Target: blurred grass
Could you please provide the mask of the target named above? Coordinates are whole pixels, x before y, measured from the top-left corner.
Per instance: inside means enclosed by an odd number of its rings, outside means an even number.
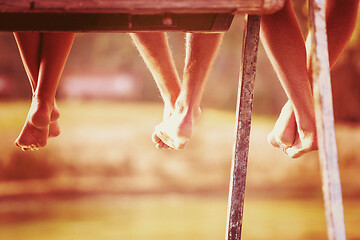
[[[49,139],[47,147],[37,152],[21,152],[13,143],[21,129],[30,103],[21,102],[0,102],[0,180],[7,182],[2,187],[2,194],[16,194],[16,183],[18,182],[19,191],[29,191],[46,192],[52,189],[56,191],[94,191],[143,193],[148,192],[180,192],[216,194],[226,194],[228,183],[234,138],[234,112],[205,108],[197,126],[193,137],[184,151],[157,150],[151,140],[151,135],[154,128],[162,119],[162,105],[155,103],[136,102],[84,101],[62,101],[58,103],[61,113],[60,121],[62,129],[61,135],[54,139]],[[301,158],[289,160],[282,152],[267,143],[266,138],[276,118],[254,115],[252,125],[247,182],[249,192],[254,195],[291,196],[302,197],[321,196],[321,187],[317,152],[310,153]],[[360,197],[360,182],[354,181],[360,173],[360,127],[355,125],[338,125],[336,131],[340,166],[344,196]],[[104,188],[103,179],[108,180],[108,186]],[[29,180],[23,184],[22,179]],[[74,180],[79,184],[73,185]]]
[[[21,129],[30,104],[26,102],[0,102],[0,239],[36,240],[45,238],[50,240],[87,239],[125,239],[130,240],[145,239],[220,239],[224,238],[228,185],[234,133],[234,112],[204,109],[194,135],[184,151],[160,151],[154,148],[151,137],[154,126],[162,120],[162,108],[160,104],[136,102],[102,102],[60,101],[62,134],[57,139],[50,139],[46,148],[37,152],[22,152],[12,144]],[[254,115],[252,126],[247,182],[244,228],[244,239],[326,239],[326,235],[317,152],[312,153],[296,160],[289,160],[283,153],[266,144],[266,136],[274,123],[275,118]],[[360,239],[360,213],[359,192],[359,160],[360,126],[337,125],[337,139],[343,190],[345,197],[345,214],[348,239]]]
[[[190,197],[174,195],[168,196],[118,197],[114,196],[85,198],[71,198],[66,200],[50,199],[36,199],[23,201],[2,202],[0,206],[0,238],[10,240],[39,240],[45,238],[51,240],[97,240],[102,239],[113,240],[117,239],[138,240],[142,239],[155,240],[171,239],[176,240],[194,239],[203,240],[213,240],[224,239],[226,220],[226,198]],[[256,240],[268,239],[273,240],[277,239],[298,240],[312,239],[321,240],[327,240],[324,213],[321,199],[313,200],[293,200],[255,199],[247,198],[245,204],[243,232],[243,239]],[[359,227],[360,202],[350,201],[345,203],[345,209],[347,233],[347,239],[352,240],[360,239]]]

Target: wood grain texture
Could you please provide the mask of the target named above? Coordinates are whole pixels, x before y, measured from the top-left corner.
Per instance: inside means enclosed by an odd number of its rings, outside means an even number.
[[[313,93],[315,101],[315,106],[316,124],[320,163],[322,179],[322,185],[327,226],[328,240],[344,240],[346,239],[344,218],[341,187],[336,143],[334,125],[332,97],[328,49],[326,28],[325,11],[325,2],[322,0],[309,0],[309,8],[310,24],[312,43],[311,58],[313,82]]]
[[[105,12],[132,13],[146,13],[179,12],[183,13],[216,12],[239,13],[269,13],[279,10],[283,5],[285,0],[195,0],[139,0],[0,0],[0,12],[27,12],[31,11],[50,12]]]

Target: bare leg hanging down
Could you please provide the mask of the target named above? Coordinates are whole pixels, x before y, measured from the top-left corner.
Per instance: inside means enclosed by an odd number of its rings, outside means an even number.
[[[163,120],[168,119],[174,110],[176,99],[178,98],[180,91],[180,79],[173,60],[170,50],[167,38],[166,33],[162,32],[157,32],[153,33],[129,33],[132,39],[143,58],[146,64],[151,72],[160,91],[160,93],[164,102],[164,107]],[[157,148],[169,148],[161,141],[157,141],[155,133],[154,133],[153,138]]]
[[[307,94],[302,96],[304,99],[308,94],[308,87],[301,82],[297,84],[294,76],[303,76],[304,67],[304,46],[296,47],[295,52],[286,53],[286,43],[291,42],[293,46],[300,46],[299,40],[302,39],[301,33],[291,5],[291,1],[287,1],[284,9],[274,15],[264,16],[262,19],[262,40],[284,87],[287,88],[286,83],[290,81],[294,81],[295,86],[300,87],[299,91]],[[315,132],[311,134],[312,128],[304,128],[303,124],[305,115],[301,113],[306,105],[301,106],[297,115],[296,105],[289,100],[283,108],[274,128],[268,137],[269,142],[274,146],[282,149],[291,157],[298,157],[308,152],[317,148],[316,138],[310,137],[311,135],[315,137]],[[358,0],[354,1],[328,0],[326,4],[327,13],[326,17],[327,24],[330,65],[332,67],[345,47],[351,36],[355,25],[357,12]],[[307,79],[312,83],[311,76],[310,61],[309,56],[307,56]],[[308,50],[305,53],[310,53],[310,42],[308,38],[307,43]],[[298,69],[293,71],[296,67],[294,63],[298,62]],[[281,68],[289,68],[287,71]],[[293,98],[288,94],[289,99]],[[289,56],[291,60],[289,65]],[[297,95],[292,96],[297,98]]]
[[[74,37],[74,33],[14,33],[19,49],[23,63],[31,85],[33,93],[32,103],[24,126],[19,136],[15,142],[15,144],[24,150],[34,150],[45,146],[48,137],[54,137],[60,134],[60,130],[58,121],[59,115],[59,111],[55,103],[55,97],[56,91],[60,77],[68,55],[71,48]]]
[[[186,57],[183,78],[181,85],[176,86],[175,82],[179,82],[177,74],[172,59],[156,59],[157,55],[150,56],[140,48],[139,49],[154,77],[159,87],[162,96],[169,95],[165,93],[177,93],[174,103],[171,99],[169,104],[166,104],[167,98],[164,99],[165,105],[171,105],[172,109],[170,114],[164,114],[164,120],[155,129],[153,136],[153,140],[159,148],[165,148],[169,147],[175,149],[182,149],[190,138],[193,131],[194,124],[200,113],[200,103],[205,83],[213,63],[223,35],[218,33],[207,34],[201,33],[188,33],[186,37]],[[168,44],[161,40],[154,39],[153,46],[149,46],[147,42],[142,42],[141,46],[147,46],[145,49],[150,49],[154,46],[157,49],[168,49]],[[165,77],[164,70],[170,70],[169,78]],[[139,44],[137,41],[139,38],[134,41],[139,48]],[[164,61],[172,64],[160,64]],[[166,56],[171,58],[171,54],[166,54]],[[161,35],[161,39],[165,39]],[[172,66],[169,68],[166,66]]]
[[[262,40],[264,45],[267,50],[268,55],[275,69],[285,91],[292,104],[297,125],[297,135],[295,131],[283,132],[286,137],[290,139],[286,144],[280,141],[279,147],[283,149],[288,154],[293,157],[307,150],[311,150],[316,148],[316,135],[314,109],[310,83],[306,63],[306,53],[305,44],[295,15],[290,0],[288,0],[282,10],[270,16],[263,16],[261,24],[262,30]],[[283,111],[282,114],[284,114],[288,111]],[[276,28],[276,32],[272,31]],[[277,144],[278,142],[272,143]]]
[[[183,75],[183,80],[181,84],[181,90],[175,104],[174,112],[166,119],[155,128],[155,141],[162,141],[166,145],[174,149],[183,149],[192,135],[194,125],[200,114],[200,104],[205,84],[215,58],[223,36],[223,34],[217,33],[206,34],[202,33],[188,33],[186,36],[186,54],[185,65]]]

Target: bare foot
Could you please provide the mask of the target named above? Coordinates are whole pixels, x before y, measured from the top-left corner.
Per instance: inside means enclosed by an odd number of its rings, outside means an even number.
[[[170,100],[169,102],[165,102],[164,105],[163,117],[163,121],[165,121],[170,118],[174,111],[174,105],[170,103]],[[156,144],[156,148],[161,149],[166,149],[171,148],[163,142],[162,141],[157,135],[156,131],[154,131],[152,135],[152,141]]]
[[[290,101],[288,101],[283,107],[279,116],[272,131],[269,133],[268,138],[268,142],[274,146],[275,147],[280,148],[282,149],[287,148],[293,145],[295,141],[297,128],[295,116],[294,114],[292,105]]]
[[[15,142],[16,146],[20,147],[23,151],[30,150],[37,150],[40,148],[45,146],[47,142],[47,137],[49,132],[49,128],[38,128],[31,124],[29,120],[27,119],[23,128],[19,136],[16,140]]]
[[[294,144],[290,147],[282,150],[290,157],[293,158],[297,158],[311,151],[319,149],[318,148],[316,130],[315,124],[314,124],[311,129],[307,129],[306,131],[298,129],[298,130]]]
[[[60,113],[58,108],[55,102],[54,106],[53,110],[52,110],[50,118],[49,133],[49,137],[55,137],[59,136],[60,132],[60,128],[59,121]]]
[[[179,150],[184,148],[189,139],[191,138],[195,121],[199,118],[200,114],[200,107],[196,111],[192,111],[176,105],[175,109],[171,109],[169,105],[165,105],[164,116],[163,122],[156,126],[155,131],[152,137],[155,144],[156,142],[156,147],[160,149],[163,148],[165,149],[170,148]]]
[[[48,136],[50,135],[49,127],[52,123],[52,131],[51,135],[55,136],[55,135],[59,133],[59,129],[56,117],[56,115],[59,116],[59,114],[55,112],[53,118],[55,121],[50,124],[51,119],[54,108],[54,105],[43,102],[33,98],[32,102],[26,121],[22,130],[18,138],[16,139],[15,144],[23,150],[36,150],[46,145]]]
[[[275,147],[279,148],[285,152],[289,157],[296,158],[301,156],[310,151],[315,150],[318,148],[317,144],[315,122],[314,120],[311,120],[307,127],[302,127],[302,128],[297,125],[295,116],[292,105],[289,100],[284,106],[276,123],[272,131],[268,136],[268,142]]]

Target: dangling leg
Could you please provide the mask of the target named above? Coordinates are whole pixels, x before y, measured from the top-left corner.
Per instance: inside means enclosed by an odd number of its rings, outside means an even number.
[[[39,72],[39,78],[36,90],[34,95],[35,99],[35,109],[37,109],[32,116],[31,122],[39,128],[47,126],[51,120],[52,112],[54,108],[54,104],[55,96],[58,84],[64,67],[74,39],[74,33],[43,33],[42,36],[41,52]]]
[[[32,89],[32,95],[34,95],[37,85],[39,73],[40,57],[41,37],[41,33],[37,32],[15,32],[14,36],[17,43],[21,58],[26,72]],[[52,113],[51,122],[49,128],[49,137],[57,137],[60,133],[60,127],[58,121],[59,116],[59,112],[58,108],[55,102],[54,108]]]
[[[175,107],[175,103],[180,91],[180,79],[175,66],[170,50],[166,34],[159,32],[154,33],[132,33],[130,34],[136,46],[153,76],[160,91],[160,93],[164,102],[164,111],[163,120],[167,119],[172,113]],[[162,141],[156,137],[156,134],[153,134],[153,140],[157,147],[158,148],[167,148],[167,145],[164,145]]]
[[[41,33],[37,32],[18,32],[13,34],[17,43],[21,58],[31,86],[32,90],[32,94],[34,98],[34,96],[37,86],[39,72],[41,49]],[[37,141],[46,142],[48,131],[47,129],[38,129],[29,122],[30,112],[27,117],[26,121],[21,132],[19,136],[15,142],[16,145],[24,150],[31,149],[35,146],[30,146]]]
[[[328,41],[330,63],[330,68],[334,65],[350,38],[355,26],[359,0],[352,1],[328,0],[326,3],[327,14],[326,12],[327,23]],[[283,108],[273,130],[269,135],[269,142],[273,144],[276,147],[291,146],[296,137],[296,122],[294,112],[293,112],[291,103],[289,100]],[[309,62],[310,62],[309,56],[307,56],[308,62],[308,76],[311,81],[311,71]],[[308,151],[296,150],[294,154],[295,156],[299,156]],[[310,40],[308,36],[306,47],[307,49],[307,53],[310,53]],[[286,9],[289,13],[292,10],[286,7]],[[276,29],[272,30],[276,32]]]
[[[49,125],[58,119],[59,115],[58,111],[55,107],[55,95],[57,86],[74,38],[74,33],[41,33],[40,36],[38,79],[31,106],[27,119],[22,132],[16,142],[16,144],[24,150],[29,148],[33,150],[45,146],[46,144],[49,133]],[[22,36],[25,43],[27,39],[26,37]],[[27,44],[19,44],[19,46],[24,46]],[[29,64],[29,66],[33,66],[35,64]],[[26,56],[22,59],[28,59]],[[55,131],[57,129],[51,129]],[[22,37],[16,39],[18,40]]]
[[[194,124],[200,113],[199,107],[206,80],[208,76],[215,58],[216,54],[221,42],[223,34],[219,33],[212,33],[208,34],[200,33],[188,33],[186,37],[186,57],[182,83],[181,84],[181,90],[179,96],[176,101],[174,112],[170,116],[157,126],[155,131],[158,138],[164,143],[170,147],[176,149],[182,149],[190,138],[192,134]]]
[[[262,31],[262,40],[269,57],[275,69],[294,110],[297,128],[293,129],[296,125],[292,119],[281,123],[278,121],[275,128],[282,124],[289,124],[278,134],[286,139],[281,139],[276,134],[270,135],[270,140],[272,144],[286,150],[286,153],[292,157],[296,157],[304,153],[317,148],[314,109],[311,87],[306,65],[306,51],[304,41],[290,0],[287,0],[283,9],[274,14],[262,17],[261,25]],[[288,105],[283,109],[281,119],[287,119],[292,117],[288,110],[292,108]],[[297,135],[294,133],[297,129]]]

